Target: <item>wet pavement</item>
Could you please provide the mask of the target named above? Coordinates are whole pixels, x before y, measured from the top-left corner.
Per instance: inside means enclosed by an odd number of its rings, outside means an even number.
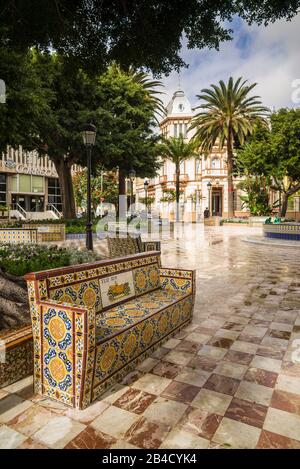
[[[7,448],[191,448],[300,448],[300,253],[298,249],[253,244],[242,241],[248,236],[258,236],[260,228],[236,227],[204,227],[199,224],[175,228],[174,238],[162,240],[162,266],[197,269],[197,290],[193,322],[167,342],[127,377],[84,411],[71,410],[55,402],[33,395],[31,377],[0,390],[0,447]],[[95,243],[103,253],[103,245]]]

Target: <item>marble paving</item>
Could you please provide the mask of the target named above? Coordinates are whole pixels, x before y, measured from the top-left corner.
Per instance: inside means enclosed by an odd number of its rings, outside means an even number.
[[[108,391],[96,402],[84,411],[73,410],[33,394],[31,377],[0,390],[0,448],[173,448],[300,448],[300,266],[298,250],[245,243],[242,238],[250,234],[256,235],[260,230],[243,227],[202,228],[203,226],[189,225],[175,230],[173,239],[162,241],[162,265],[197,269],[197,294],[193,322],[142,363],[120,383]]]

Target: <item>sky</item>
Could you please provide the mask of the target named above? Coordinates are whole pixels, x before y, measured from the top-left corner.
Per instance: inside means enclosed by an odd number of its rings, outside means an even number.
[[[277,109],[281,107],[294,107],[300,105],[300,62],[299,58],[300,28],[300,14],[290,22],[282,20],[268,26],[249,25],[239,18],[235,18],[230,26],[233,31],[233,40],[221,44],[219,51],[206,49],[200,50],[188,50],[183,40],[181,56],[189,66],[187,69],[181,69],[180,76],[181,87],[185,92],[193,107],[200,103],[195,96],[200,93],[201,89],[221,80],[227,81],[230,76],[237,78],[241,76],[249,81],[258,83],[255,93],[261,96],[264,105],[272,109]],[[168,77],[163,77],[162,81],[165,86],[163,100],[166,105],[173,93],[178,87],[178,73],[174,72]]]

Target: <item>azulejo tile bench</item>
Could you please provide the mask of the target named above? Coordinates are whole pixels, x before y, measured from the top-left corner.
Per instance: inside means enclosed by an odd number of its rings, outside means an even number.
[[[182,270],[161,268],[160,253],[155,251],[125,257],[26,275],[30,303],[34,345],[34,380],[36,392],[73,407],[83,409],[99,396],[109,387],[124,376],[172,335],[191,320],[193,310],[195,289],[195,272],[191,270]]]
[[[0,388],[7,386],[23,378],[32,374],[33,370],[33,351],[32,332],[30,326],[24,326],[16,329],[4,330],[0,331]]]
[[[110,258],[119,257],[132,254],[151,251],[161,251],[161,245],[160,241],[155,241],[151,240],[143,241],[142,240],[140,235],[136,236],[131,236],[125,233],[125,235],[120,234],[116,236],[108,236],[107,241],[108,249]]]

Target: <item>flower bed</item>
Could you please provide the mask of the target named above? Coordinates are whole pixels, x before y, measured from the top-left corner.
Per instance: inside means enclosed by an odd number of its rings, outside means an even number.
[[[56,268],[62,266],[66,266],[74,264],[79,264],[92,261],[96,258],[95,254],[88,251],[83,251],[73,248],[59,248],[56,246],[45,246],[29,244],[28,245],[18,244],[13,245],[9,244],[2,244],[0,247],[0,268],[10,274],[17,276],[23,276],[25,273]]]

